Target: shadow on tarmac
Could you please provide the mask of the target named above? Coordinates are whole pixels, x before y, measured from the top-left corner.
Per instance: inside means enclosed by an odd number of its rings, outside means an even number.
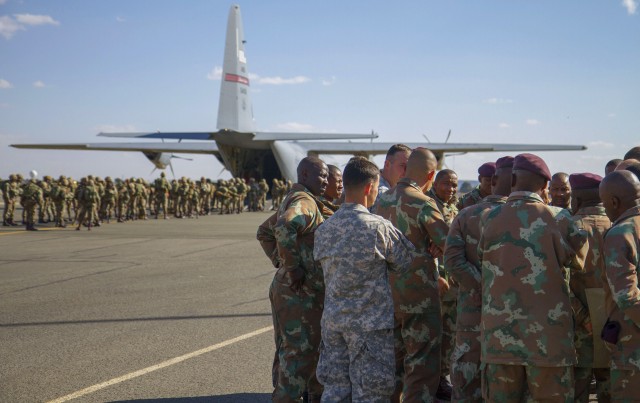
[[[155,402],[166,403],[238,403],[271,402],[271,394],[265,393],[238,393],[236,394],[232,394],[216,396],[189,397],[175,398],[142,399],[131,400],[113,401],[108,403],[151,403]]]
[[[201,319],[217,319],[232,318],[255,317],[271,317],[271,312],[267,313],[250,313],[244,314],[210,315],[188,316],[147,317],[137,318],[101,319],[85,320],[60,321],[42,322],[7,323],[0,323],[0,328],[36,326],[66,325],[73,324],[87,324],[106,323],[129,322],[158,321],[190,320]]]

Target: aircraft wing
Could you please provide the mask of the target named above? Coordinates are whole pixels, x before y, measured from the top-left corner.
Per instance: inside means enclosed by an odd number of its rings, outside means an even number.
[[[102,132],[98,134],[98,136],[107,137],[132,138],[141,138],[164,139],[194,140],[213,140],[213,135],[218,132],[158,132],[126,132],[108,133]]]
[[[585,150],[587,146],[579,145],[530,144],[480,143],[437,143],[422,142],[418,143],[402,143],[411,148],[423,147],[427,148],[439,154],[477,152],[519,152],[542,151],[554,151]],[[364,154],[371,155],[386,154],[389,148],[398,143],[386,142],[313,142],[302,141],[295,143],[309,152],[321,154]]]
[[[197,143],[190,142],[182,143],[150,143],[152,142],[138,143],[129,142],[125,143],[78,143],[36,144],[12,144],[11,146],[16,148],[31,149],[42,149],[100,151],[130,151],[167,153],[169,152],[199,154],[218,154],[218,149],[215,142]]]

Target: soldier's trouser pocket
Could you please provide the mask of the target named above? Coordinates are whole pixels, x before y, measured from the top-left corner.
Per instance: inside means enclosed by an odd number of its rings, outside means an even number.
[[[363,401],[367,401],[366,397],[383,396],[391,396],[394,390],[395,384],[395,361],[393,335],[393,329],[383,329],[364,333],[363,332],[361,341],[356,342],[357,350],[353,357],[353,367],[352,380],[354,387],[357,385],[362,393]]]

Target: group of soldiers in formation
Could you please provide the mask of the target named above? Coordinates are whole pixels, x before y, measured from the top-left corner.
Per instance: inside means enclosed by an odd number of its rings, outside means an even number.
[[[342,171],[313,156],[303,159],[297,168],[298,179],[274,214],[258,227],[257,238],[276,271],[269,290],[274,327],[276,349],[272,368],[273,402],[350,402],[431,402],[444,399],[459,402],[519,402],[523,401],[586,402],[595,393],[599,401],[640,402],[640,147],[633,147],[624,157],[607,163],[604,177],[594,173],[552,174],[544,160],[533,154],[509,155],[479,166],[479,186],[460,198],[457,194],[457,174],[447,168],[436,173],[437,161],[431,150],[397,144],[389,150],[382,170],[364,157],[353,157]]]
[[[247,209],[251,211],[265,211],[267,194],[270,190],[273,199],[272,208],[276,208],[291,186],[291,181],[274,179],[271,189],[264,178],[258,181],[251,177],[248,182],[241,178],[221,179],[215,182],[203,177],[197,182],[185,177],[169,181],[163,173],[150,184],[140,178],[130,178],[125,180],[87,176],[78,181],[61,175],[57,180],[45,175],[42,180],[32,179],[26,180],[19,174],[11,174],[7,180],[0,180],[0,189],[4,203],[3,226],[18,226],[14,219],[17,204],[23,207],[22,222],[28,230],[36,230],[36,216],[38,223],[54,222],[57,227],[66,227],[68,223],[75,223],[79,230],[84,224],[89,230],[113,219],[122,222],[161,216],[166,220],[171,214],[176,218],[196,218],[200,215],[207,215],[217,210],[221,214],[241,213]]]

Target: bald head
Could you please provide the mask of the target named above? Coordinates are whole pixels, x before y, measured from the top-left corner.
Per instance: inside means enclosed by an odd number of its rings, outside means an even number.
[[[607,175],[615,170],[618,164],[619,165],[623,160],[621,159],[612,159],[606,164],[605,169],[605,175]]]
[[[608,217],[613,221],[619,218],[624,212],[633,207],[640,205],[640,180],[630,171],[622,170],[624,171],[615,171],[606,176],[602,181],[599,188],[599,193],[606,211]]]
[[[638,146],[631,148],[624,156],[624,158],[625,160],[629,159],[633,159],[640,160],[640,146]]]
[[[624,169],[633,173],[640,179],[640,163],[635,163],[633,164],[632,164],[626,168]]]
[[[417,148],[412,151],[407,162],[406,174],[405,176],[416,182],[420,186],[424,189],[428,188],[432,181],[437,167],[437,160],[434,154],[429,150],[425,148]]]
[[[319,158],[310,156],[301,160],[297,168],[298,183],[304,186],[313,194],[317,196],[322,196],[328,184],[328,169],[326,164]]]
[[[640,160],[632,159],[625,159],[616,166],[615,171],[617,171],[626,170],[628,167],[634,165],[632,164],[640,163]]]
[[[549,187],[549,192],[551,199],[551,205],[554,206],[569,209],[571,201],[571,187],[569,181],[569,174],[562,172],[558,172],[553,175],[550,182]]]

